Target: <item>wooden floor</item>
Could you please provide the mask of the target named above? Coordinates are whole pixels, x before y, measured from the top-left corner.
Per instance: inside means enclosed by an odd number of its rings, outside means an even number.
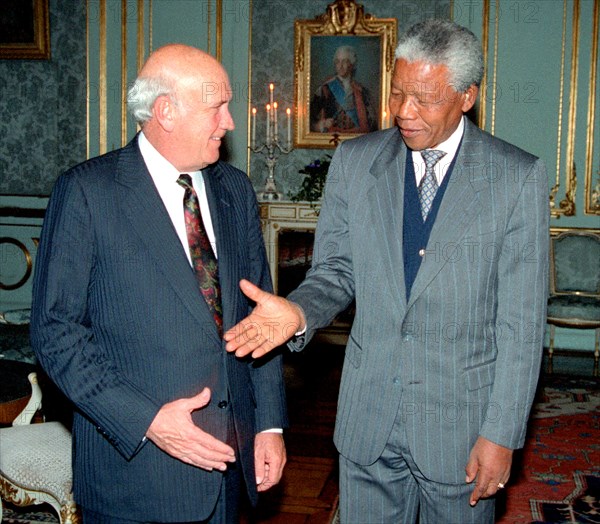
[[[337,398],[343,360],[343,347],[313,345],[300,354],[284,354],[286,384],[291,427],[285,433],[288,461],[281,484],[261,495],[258,509],[246,512],[243,523],[296,524],[329,524],[335,509],[338,491],[337,484],[337,454],[332,439],[335,418]]]

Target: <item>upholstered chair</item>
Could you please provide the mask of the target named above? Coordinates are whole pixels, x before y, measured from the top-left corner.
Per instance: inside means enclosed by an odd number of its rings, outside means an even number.
[[[36,373],[31,373],[28,377],[32,387],[32,395],[26,407],[14,421],[12,427],[0,428],[0,521],[2,517],[2,500],[21,506],[27,506],[48,503],[56,510],[61,524],[76,524],[80,521],[72,495],[71,442],[71,433],[61,422],[45,422],[31,425],[32,418],[41,406],[42,393],[38,383]]]
[[[550,297],[548,303],[547,321],[550,325],[550,337],[548,355],[548,369],[552,372],[552,361],[554,350],[555,326],[578,329],[595,329],[594,362],[593,374],[597,376],[600,356],[600,233],[593,231],[572,229],[551,237],[550,256]]]

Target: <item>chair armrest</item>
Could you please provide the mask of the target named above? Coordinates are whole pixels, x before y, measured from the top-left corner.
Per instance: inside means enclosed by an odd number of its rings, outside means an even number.
[[[33,372],[28,375],[28,379],[31,385],[32,390],[32,394],[27,404],[21,413],[17,416],[13,422],[12,426],[21,426],[30,424],[36,412],[41,408],[42,402],[42,392],[38,383],[37,374]]]

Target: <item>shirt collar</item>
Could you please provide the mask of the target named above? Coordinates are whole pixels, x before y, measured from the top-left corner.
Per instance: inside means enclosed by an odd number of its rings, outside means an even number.
[[[465,125],[464,120],[464,115],[460,120],[458,125],[455,131],[445,141],[441,143],[437,146],[430,149],[440,150],[446,153],[446,159],[453,158],[455,156],[459,146],[463,135]]]
[[[164,184],[171,184],[177,181],[181,173],[152,145],[142,131],[138,137],[138,145],[147,168],[154,182],[157,187]],[[194,183],[201,179],[201,171],[189,172]]]

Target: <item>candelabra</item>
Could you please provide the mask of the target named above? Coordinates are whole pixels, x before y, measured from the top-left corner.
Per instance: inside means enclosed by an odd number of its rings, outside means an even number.
[[[254,153],[259,153],[265,155],[265,163],[268,169],[268,174],[263,191],[258,193],[259,200],[271,201],[282,200],[283,196],[277,189],[275,181],[275,166],[281,154],[288,154],[292,151],[291,130],[291,111],[288,107],[286,110],[287,122],[287,142],[284,146],[279,141],[278,120],[277,111],[278,107],[278,103],[273,101],[274,91],[274,84],[269,84],[270,96],[270,102],[266,107],[267,116],[266,121],[266,138],[265,143],[257,147],[256,140],[256,121],[257,109],[252,107],[252,119],[251,142],[250,150]]]

